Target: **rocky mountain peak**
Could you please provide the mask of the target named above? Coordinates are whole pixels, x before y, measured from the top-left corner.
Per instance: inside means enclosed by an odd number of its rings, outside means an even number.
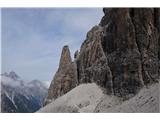
[[[17,75],[18,74],[13,71],[12,71],[8,73],[6,72],[1,75],[4,76],[12,78],[14,80],[18,80],[20,77]]]
[[[12,70],[9,74],[9,76],[16,77],[20,77],[13,71]]]
[[[160,77],[160,9],[156,8],[155,9],[151,8],[133,9],[135,8],[103,8],[104,15],[99,25],[94,26],[87,34],[86,39],[83,43],[81,47],[80,51],[75,53],[75,60],[76,61],[72,62],[70,55],[69,49],[65,46],[62,51],[62,54],[60,62],[59,69],[55,75],[50,87],[48,97],[50,100],[54,98],[55,99],[60,96],[74,88],[77,85],[84,83],[90,83],[94,82],[105,89],[107,94],[111,94],[117,96],[125,98],[129,98],[133,96],[138,93],[140,89],[144,86],[158,82],[158,78]],[[73,87],[67,87],[71,85]]]
[[[56,99],[57,97],[61,96],[69,91],[77,85],[77,70],[75,62],[72,62],[71,56],[70,55],[70,51],[68,46],[64,46],[62,50],[59,66],[59,67],[52,81],[48,91],[48,95],[45,101],[45,105],[49,103],[52,99]]]
[[[31,82],[21,79],[15,72],[11,71],[13,72],[1,74],[0,79],[1,77],[1,112],[10,112],[8,113],[17,112],[34,112],[40,108],[43,105],[45,97],[46,97],[47,93],[47,87],[40,81],[36,80],[30,81]]]
[[[59,65],[59,69],[64,69],[66,66],[67,65],[71,63],[72,61],[72,59],[70,53],[69,46],[65,45],[62,50],[60,61]]]

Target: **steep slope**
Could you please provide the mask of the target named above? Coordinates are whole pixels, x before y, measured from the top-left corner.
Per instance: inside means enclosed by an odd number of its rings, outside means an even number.
[[[159,89],[160,85],[159,84],[155,84],[148,87],[143,88],[139,93],[132,98],[128,100],[124,101],[121,101],[121,103],[117,105],[112,106],[112,102],[110,103],[106,100],[108,99],[103,98],[99,104],[98,105],[94,112],[109,112],[113,113],[114,112],[131,113],[136,113],[134,112],[143,113],[156,113],[160,112],[159,103]]]
[[[158,107],[159,101],[159,91],[156,90],[159,89],[160,85],[159,84],[155,84],[148,87],[142,89],[137,95],[130,99],[125,101],[122,98],[110,95],[108,95],[104,94],[102,88],[101,88],[94,83],[88,84],[90,83],[86,84],[82,84],[73,89],[69,92],[55,100],[51,101],[53,102],[49,104],[39,110],[38,112],[43,113],[48,113],[67,112],[143,112],[159,112],[159,105]]]
[[[43,108],[38,111],[39,112],[93,112],[93,111],[98,103],[100,99],[103,95],[102,90],[94,83],[90,84],[84,84],[80,85],[64,95],[60,97],[51,103],[47,105]]]
[[[45,98],[47,93],[47,89],[45,85],[41,82],[37,80],[33,80],[33,81],[27,83],[22,80],[21,79],[15,72],[11,72],[8,74],[6,73],[1,75],[1,112],[10,112],[8,113],[15,112],[20,112],[18,113],[25,112],[34,112],[39,109],[43,105],[44,101]]]

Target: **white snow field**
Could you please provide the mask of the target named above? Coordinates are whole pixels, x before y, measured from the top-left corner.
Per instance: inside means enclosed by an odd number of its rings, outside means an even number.
[[[37,112],[42,113],[53,113],[62,112],[60,113],[69,112],[90,112],[88,113],[97,112],[146,112],[159,112],[159,87],[160,87],[158,83],[151,85],[148,87],[143,88],[137,95],[132,98],[128,100],[123,101],[123,100],[124,99],[113,96],[104,94],[102,89],[94,83],[90,83],[92,84],[82,84],[71,90],[71,91],[64,95],[53,101],[49,104],[42,108]]]

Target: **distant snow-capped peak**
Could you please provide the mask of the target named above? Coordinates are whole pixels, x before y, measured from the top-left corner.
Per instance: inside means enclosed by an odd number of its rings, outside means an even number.
[[[25,80],[27,81],[20,79],[22,78],[13,71],[12,71],[8,73],[6,72],[2,74],[1,75],[1,80],[2,84],[7,86],[14,87],[35,87],[48,88],[48,85],[45,84],[47,83],[39,80],[33,80],[29,81],[31,80]]]
[[[21,80],[21,79],[15,72],[11,71],[10,73],[4,72],[6,73],[1,74],[1,80],[2,84],[7,86],[14,87],[24,86],[24,84],[25,84],[23,80]]]
[[[40,108],[43,104],[45,98],[47,94],[47,91],[48,87],[42,82],[44,81],[35,80],[29,81],[31,80],[24,80],[19,77],[16,73],[12,71],[13,72],[8,73],[6,72],[0,75],[2,87],[1,92],[2,100],[3,102],[2,111],[7,112],[34,112]],[[5,109],[6,108],[8,109]]]
[[[13,71],[11,71],[8,75],[9,77],[15,80],[19,79],[20,77]]]

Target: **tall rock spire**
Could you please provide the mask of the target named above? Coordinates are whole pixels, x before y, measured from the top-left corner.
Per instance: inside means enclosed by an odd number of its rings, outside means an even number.
[[[62,50],[60,61],[59,66],[59,70],[63,69],[67,66],[65,65],[69,65],[72,61],[72,59],[70,53],[69,47],[66,45],[65,45]]]
[[[50,101],[55,99],[60,96],[66,93],[76,86],[77,84],[77,69],[75,64],[74,61],[73,63],[70,55],[70,51],[68,46],[64,46],[62,50],[59,66],[59,67],[52,81],[48,91],[48,95],[45,101],[45,105],[49,103]]]

